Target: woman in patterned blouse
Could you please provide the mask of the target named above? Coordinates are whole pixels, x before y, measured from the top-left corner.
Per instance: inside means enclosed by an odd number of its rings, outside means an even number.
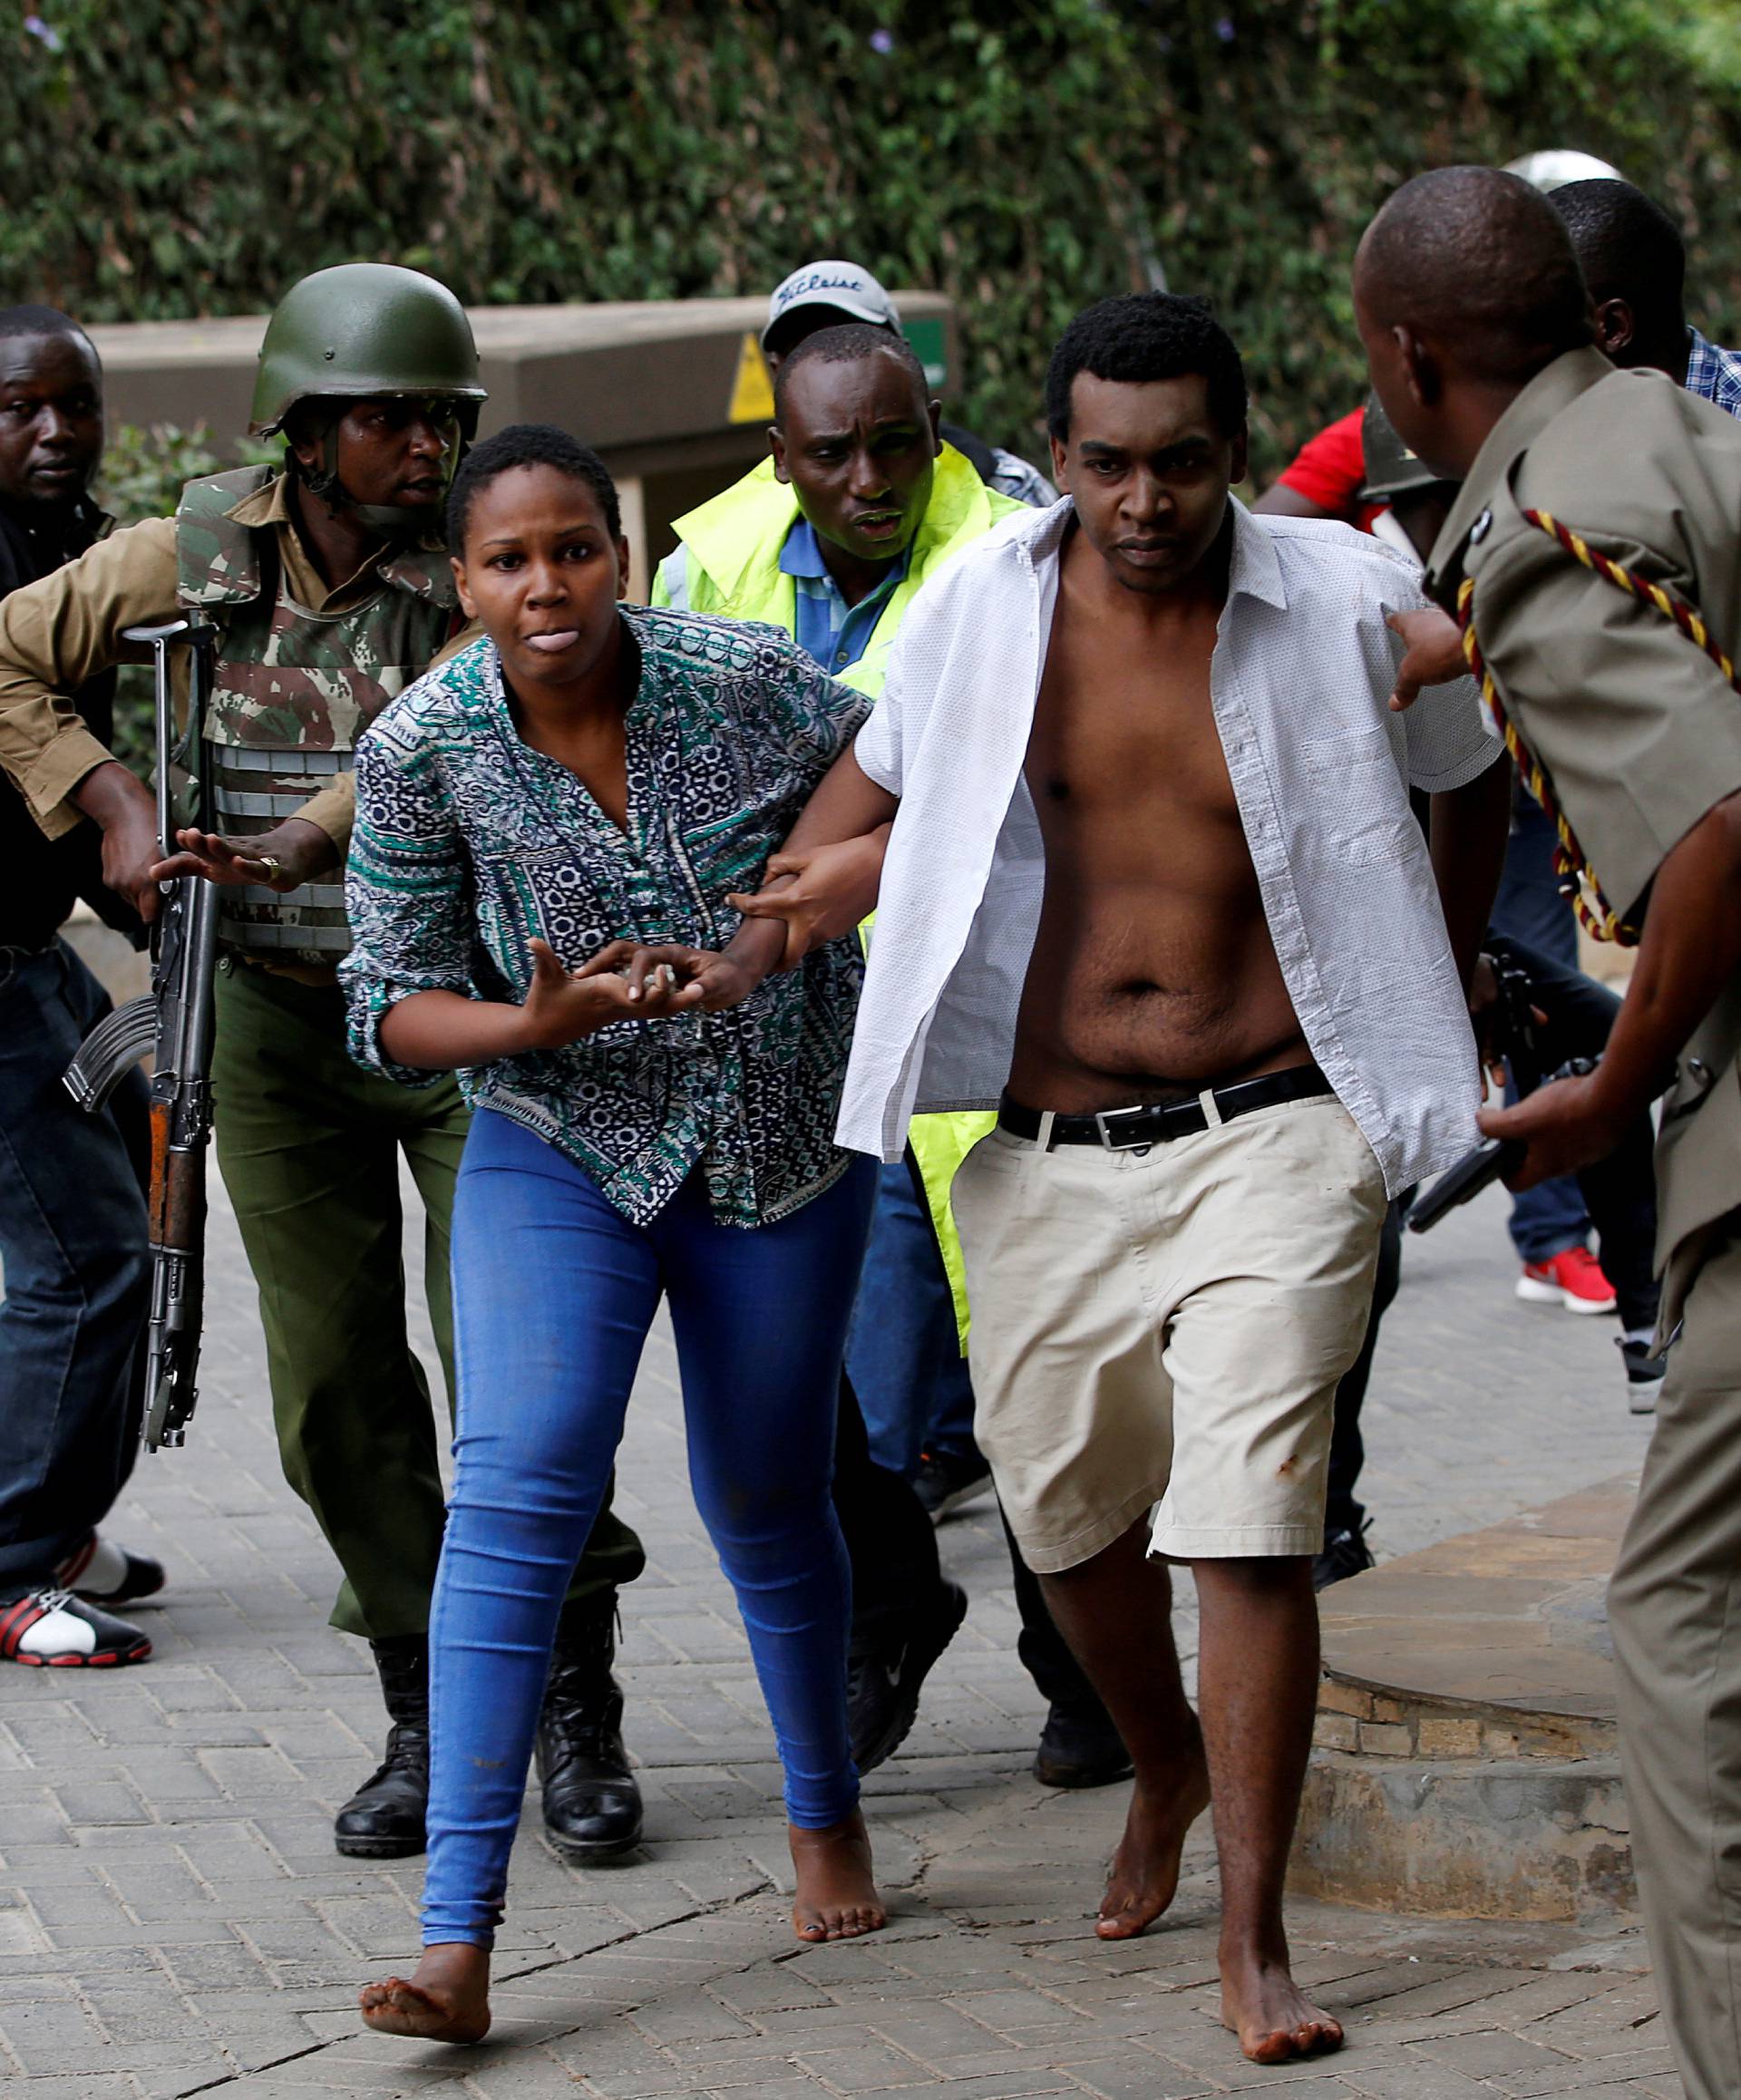
[[[348,901],[356,945],[345,966],[354,1055],[411,1085],[453,1067],[476,1111],[461,1172],[452,1233],[459,1390],[455,1484],[432,1615],[432,1766],[423,1959],[413,1976],[364,1989],[365,2019],[386,2031],[470,2042],[488,2028],[488,1967],[560,1600],[611,1469],[641,1348],[662,1293],[671,1302],[696,1501],[737,1596],[783,1758],[801,1939],[849,1938],[883,1924],[846,1734],[848,1568],[830,1496],[835,1398],[846,1329],[873,1200],[875,1167],[831,1142],[861,967],[848,941],[779,974],[783,928],[739,920],[725,895],[752,887],[865,708],[773,629],[620,605],[627,560],[614,487],[597,456],[550,427],[518,425],[474,450],[455,479],[449,524],[462,603],[487,632],[386,708],[360,748]]]

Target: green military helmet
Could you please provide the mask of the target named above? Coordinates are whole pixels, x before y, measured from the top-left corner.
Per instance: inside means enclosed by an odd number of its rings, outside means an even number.
[[[1361,425],[1365,481],[1360,495],[1368,502],[1389,502],[1401,496],[1441,486],[1445,480],[1406,446],[1381,405],[1376,392],[1368,395]]]
[[[465,310],[450,289],[424,273],[393,265],[352,262],[318,270],[292,286],[272,314],[261,345],[249,432],[260,437],[279,432],[294,405],[304,400],[405,396],[480,403],[486,398],[474,339]]]

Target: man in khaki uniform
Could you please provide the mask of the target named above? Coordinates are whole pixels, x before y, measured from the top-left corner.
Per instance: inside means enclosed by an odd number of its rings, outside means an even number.
[[[483,395],[470,323],[451,290],[417,271],[354,263],[316,273],[291,288],[268,324],[254,397],[254,433],[284,439],[284,466],[238,468],[189,483],[174,515],[121,530],[0,605],[0,764],[50,838],[92,818],[102,832],[103,880],[152,915],[159,851],[153,799],[78,715],[70,695],[131,654],[124,630],[190,614],[218,627],[214,689],[203,727],[214,758],[203,820],[233,837],[188,831],[171,868],[222,882],[212,1081],[217,1154],[259,1293],[274,1413],[286,1478],[308,1505],[345,1572],[332,1622],[371,1641],[392,1726],[384,1763],[336,1815],[335,1842],[346,1856],[391,1859],[423,1850],[427,1783],[428,1610],[445,1514],[430,1393],[406,1331],[399,1180],[402,1154],[424,1203],[428,1310],[452,1392],[447,1223],[469,1116],[451,1074],[408,1092],[351,1064],[335,967],[351,943],[340,872],[354,808],[349,753],[375,714],[443,654],[463,627],[441,527],[450,473]],[[580,1560],[567,1605],[539,1736],[546,1823],[557,1842],[583,1861],[612,1857],[638,1842],[642,1808],[620,1740],[621,1697],[610,1672],[618,1587],[641,1572],[640,1541],[606,1507]]]
[[[1561,829],[1591,919],[1626,941],[1641,927],[1632,984],[1600,1067],[1482,1118],[1488,1131],[1528,1143],[1517,1187],[1591,1162],[1665,1086],[1658,1167],[1663,1335],[1678,1324],[1638,1502],[1610,1591],[1625,1765],[1640,1886],[1664,2008],[1688,2100],[1735,2100],[1741,2089],[1741,697],[1700,640],[1707,629],[1719,653],[1741,650],[1741,427],[1658,372],[1618,370],[1590,345],[1589,303],[1563,226],[1549,202],[1516,177],[1464,167],[1421,176],[1395,195],[1366,234],[1355,268],[1356,306],[1378,395],[1406,443],[1463,490],[1432,555],[1428,588],[1472,626],[1495,715]]]

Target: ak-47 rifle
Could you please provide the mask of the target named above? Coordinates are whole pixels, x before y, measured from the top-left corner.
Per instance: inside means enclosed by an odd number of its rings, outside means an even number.
[[[153,1056],[151,1092],[151,1172],[148,1215],[152,1280],[147,1346],[144,1442],[148,1450],[181,1445],[195,1405],[203,1298],[203,1246],[206,1215],[205,1154],[211,1124],[210,1070],[219,905],[217,890],[201,877],[189,876],[162,883],[160,909],[151,927],[151,990],[112,1012],[83,1042],[63,1081],[76,1103],[89,1113],[102,1109],[124,1074],[148,1052]],[[124,639],[151,647],[154,662],[157,824],[162,857],[175,853],[170,776],[172,763],[188,761],[202,806],[212,777],[203,729],[211,686],[214,627],[182,618],[166,625],[127,629]],[[190,649],[188,730],[178,748],[171,689],[171,650],[179,645]]]

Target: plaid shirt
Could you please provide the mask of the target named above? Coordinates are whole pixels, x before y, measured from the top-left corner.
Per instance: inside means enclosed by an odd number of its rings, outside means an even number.
[[[1687,391],[1709,401],[1731,415],[1741,416],[1741,355],[1711,343],[1695,327],[1688,326],[1689,359],[1685,384]]]

